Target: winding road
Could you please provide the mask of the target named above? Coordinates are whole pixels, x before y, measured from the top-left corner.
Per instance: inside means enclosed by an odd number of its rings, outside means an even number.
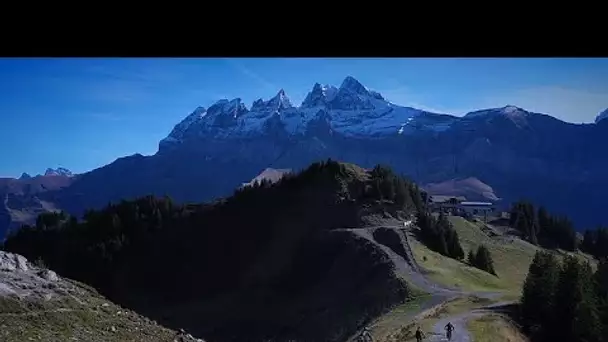
[[[402,226],[383,225],[358,228],[344,228],[339,230],[348,231],[367,240],[383,250],[395,265],[394,271],[397,276],[431,295],[429,299],[422,304],[415,317],[419,316],[429,309],[456,298],[466,296],[474,296],[487,299],[495,300],[503,294],[499,292],[464,291],[460,289],[444,286],[433,282],[423,274],[413,255],[407,232],[411,227],[413,221],[405,221]],[[498,307],[510,304],[513,302],[501,302],[442,319],[433,326],[433,331],[428,333],[426,341],[438,342],[447,341],[444,328],[450,321],[455,328],[450,342],[468,342],[473,341],[466,327],[466,323],[471,319],[483,316]],[[400,237],[406,253],[407,259],[398,254],[390,248],[376,241],[373,236],[373,231],[379,228],[386,228],[393,229]],[[348,341],[357,341],[352,338]]]

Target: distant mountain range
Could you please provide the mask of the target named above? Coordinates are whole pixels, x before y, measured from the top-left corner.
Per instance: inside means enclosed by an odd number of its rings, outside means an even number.
[[[601,113],[593,124],[575,124],[513,106],[475,111],[462,117],[425,111],[393,104],[378,93],[367,88],[352,77],[347,77],[339,87],[315,84],[300,106],[293,106],[283,89],[269,100],[256,100],[249,109],[239,98],[221,100],[208,107],[199,107],[174,127],[170,134],[159,142],[159,151],[151,156],[133,155],[121,158],[103,167],[75,176],[61,175],[67,179],[61,188],[49,187],[43,191],[14,193],[3,185],[0,195],[13,200],[4,202],[4,221],[0,225],[0,233],[8,227],[7,212],[26,211],[42,202],[78,215],[88,208],[99,208],[109,202],[148,194],[169,195],[178,201],[204,201],[227,195],[266,169],[299,169],[316,160],[331,158],[370,167],[378,163],[387,164],[421,184],[452,182],[456,185],[479,182],[491,187],[505,205],[522,197],[544,205],[552,211],[570,216],[580,229],[608,223],[601,213],[608,188],[608,152],[608,112]],[[19,222],[12,213],[9,222]]]

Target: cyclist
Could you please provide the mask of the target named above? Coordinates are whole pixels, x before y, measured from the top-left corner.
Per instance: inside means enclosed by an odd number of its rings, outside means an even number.
[[[448,322],[448,323],[445,327],[446,332],[446,336],[448,340],[449,341],[450,341],[452,336],[452,331],[454,330],[454,326],[450,323],[452,322]]]
[[[422,342],[423,339],[426,338],[425,334],[422,332],[420,327],[418,326],[416,331],[415,334],[415,335],[417,342]]]

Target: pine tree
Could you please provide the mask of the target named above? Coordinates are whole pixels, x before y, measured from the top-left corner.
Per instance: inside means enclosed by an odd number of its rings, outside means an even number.
[[[601,328],[595,295],[595,289],[593,285],[591,267],[587,264],[581,264],[574,256],[565,256],[560,274],[555,299],[555,311],[556,319],[554,323],[556,327],[560,327],[559,332],[551,338],[567,341],[598,341]]]
[[[392,179],[388,177],[387,178],[383,178],[381,182],[381,189],[383,196],[384,199],[390,200],[394,200],[395,198],[396,192],[395,185]]]
[[[465,256],[464,251],[459,241],[459,237],[457,232],[452,228],[447,231],[446,241],[449,255],[451,257],[458,260],[463,260]]]
[[[586,230],[584,234],[583,240],[580,247],[583,252],[591,254],[595,254],[595,242],[596,238],[595,236],[595,232],[591,230]]]
[[[480,269],[485,271],[491,274],[496,275],[493,260],[490,252],[484,245],[480,245],[477,250],[475,254],[475,266]]]
[[[595,251],[594,255],[598,258],[604,258],[608,257],[608,229],[604,228],[597,229],[596,236]]]
[[[596,293],[598,308],[598,313],[600,317],[600,320],[603,324],[601,328],[601,341],[608,341],[608,260],[603,258],[598,265],[597,270],[594,275],[594,282]]]
[[[468,264],[472,266],[475,266],[475,263],[476,257],[475,253],[472,248],[471,250],[469,250],[467,258]]]
[[[395,190],[395,203],[401,206],[405,207],[409,199],[409,192],[403,179],[399,177],[396,177],[394,181],[395,185],[394,184]]]
[[[521,302],[521,310],[523,325],[525,330],[534,337],[543,340],[548,338],[553,318],[554,298],[560,270],[557,261],[554,256],[550,253],[542,251],[538,251],[535,255],[533,260],[529,268],[528,274],[523,286]]]
[[[548,229],[551,223],[551,219],[549,215],[549,214],[545,208],[541,206],[538,210],[537,216],[538,222],[538,229],[537,233],[539,236],[545,234],[545,230]]]

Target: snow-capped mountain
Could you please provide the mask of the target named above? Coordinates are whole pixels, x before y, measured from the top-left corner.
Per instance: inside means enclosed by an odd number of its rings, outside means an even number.
[[[48,168],[47,169],[45,172],[44,176],[61,176],[72,177],[73,175],[73,173],[69,170],[65,168],[60,167],[56,169]]]
[[[339,88],[329,85],[315,84],[300,106],[294,107],[282,88],[273,98],[266,101],[259,99],[254,102],[249,110],[239,97],[231,100],[223,99],[207,108],[200,107],[175,126],[169,136],[161,141],[159,147],[161,149],[169,148],[186,140],[204,136],[213,136],[225,139],[237,139],[265,134],[270,130],[278,130],[288,135],[307,135],[318,122],[325,123],[330,132],[352,137],[378,137],[402,134],[416,123],[416,119],[424,116],[427,112],[412,108],[396,105],[386,100],[378,93],[368,89],[350,75],[343,82]],[[442,130],[448,128],[451,118],[441,122],[425,125],[428,129]]]
[[[223,99],[207,107],[199,107],[173,127],[169,135],[160,141],[158,153],[151,156],[133,155],[121,158],[103,167],[68,179],[69,186],[36,194],[38,199],[77,214],[91,208],[98,208],[110,202],[152,194],[160,196],[168,195],[178,202],[199,202],[230,195],[234,189],[251,180],[265,170],[300,169],[315,161],[330,158],[369,167],[379,164],[387,164],[421,184],[438,183],[456,179],[476,179],[489,186],[500,195],[507,207],[510,201],[522,198],[544,205],[553,212],[567,214],[582,228],[607,223],[602,215],[608,184],[608,155],[604,149],[608,144],[608,125],[567,123],[545,114],[534,113],[512,105],[475,111],[460,117],[396,105],[350,76],[338,87],[316,83],[300,105],[294,105],[283,89],[268,100],[258,99],[248,107],[241,99]]]

